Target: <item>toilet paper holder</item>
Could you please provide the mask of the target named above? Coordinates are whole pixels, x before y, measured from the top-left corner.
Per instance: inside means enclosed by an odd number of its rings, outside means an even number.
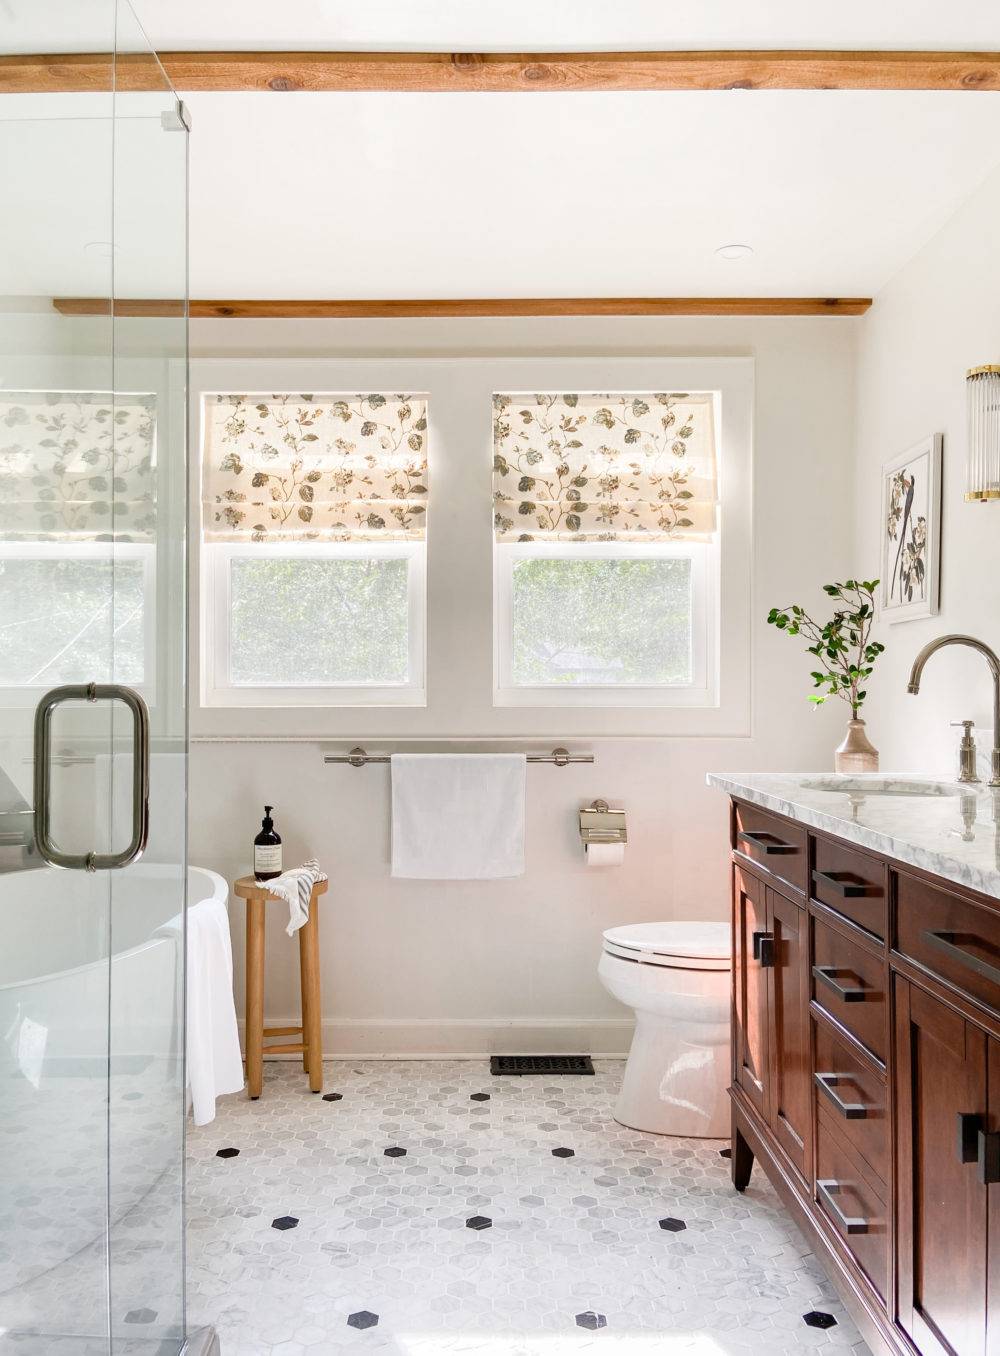
[[[607,801],[599,799],[593,802],[591,806],[582,808],[579,813],[579,827],[580,837],[585,845],[590,844],[627,843],[626,813],[624,809],[610,807]]]

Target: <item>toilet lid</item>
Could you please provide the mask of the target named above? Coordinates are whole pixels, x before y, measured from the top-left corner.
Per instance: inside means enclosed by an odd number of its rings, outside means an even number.
[[[731,936],[729,924],[692,921],[634,924],[609,929],[604,932],[604,949],[611,954],[643,963],[686,968],[728,970],[731,965]]]

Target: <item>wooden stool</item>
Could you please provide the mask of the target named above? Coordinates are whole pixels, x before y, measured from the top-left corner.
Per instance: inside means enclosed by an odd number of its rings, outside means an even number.
[[[261,1096],[264,1053],[301,1053],[312,1093],[322,1092],[321,1009],[318,922],[318,898],[328,890],[327,880],[319,880],[313,885],[307,922],[299,929],[300,971],[302,1026],[265,1028],[264,1016],[265,903],[280,902],[287,908],[287,902],[270,893],[266,883],[246,876],[235,882],[234,893],[246,901],[246,1061],[248,1096],[253,1101]],[[264,1037],[289,1036],[300,1035],[301,1041],[264,1046]]]

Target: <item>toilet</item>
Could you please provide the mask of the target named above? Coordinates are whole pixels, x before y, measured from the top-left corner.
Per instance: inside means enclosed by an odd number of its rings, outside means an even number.
[[[605,930],[598,974],[609,993],[635,1012],[636,1027],[614,1116],[620,1124],[649,1133],[688,1137],[727,1138],[731,1129],[727,1089],[730,1083],[731,935],[728,923],[672,922],[629,925]]]

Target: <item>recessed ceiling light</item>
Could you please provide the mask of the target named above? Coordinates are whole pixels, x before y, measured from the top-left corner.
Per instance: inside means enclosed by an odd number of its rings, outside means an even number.
[[[746,244],[733,243],[723,245],[716,249],[715,253],[723,259],[731,261],[741,260],[752,256],[754,252],[753,248]]]
[[[84,245],[84,252],[101,257],[109,258],[114,254],[118,252],[116,246],[110,241],[92,241]]]

